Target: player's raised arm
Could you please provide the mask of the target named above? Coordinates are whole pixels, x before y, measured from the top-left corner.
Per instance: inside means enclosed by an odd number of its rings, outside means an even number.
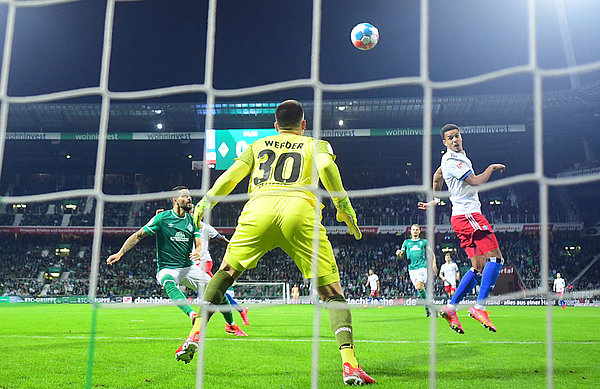
[[[502,164],[490,164],[482,174],[476,175],[472,173],[465,177],[465,182],[472,186],[478,186],[487,183],[491,176],[494,171],[499,170],[500,172],[504,172],[506,167]]]
[[[132,248],[140,241],[149,234],[142,228],[128,237],[119,251],[109,256],[106,261],[109,266],[120,260],[123,255]]]
[[[362,238],[362,234],[358,226],[357,221],[356,214],[343,187],[341,177],[338,168],[333,159],[333,156],[329,153],[323,152],[319,152],[316,157],[316,164],[321,181],[328,192],[336,194],[331,196],[337,211],[336,217],[337,221],[346,223],[351,234],[358,240]]]
[[[220,234],[218,236],[214,238],[214,240],[226,246],[229,244],[229,241],[224,235]]]
[[[212,208],[218,201],[213,197],[220,197],[228,195],[246,175],[250,174],[251,166],[251,161],[249,164],[245,159],[245,155],[247,151],[252,149],[249,146],[240,157],[236,160],[232,166],[227,169],[225,173],[216,180],[212,187],[207,193],[196,205],[194,209],[193,220],[197,227],[200,228],[200,223],[205,211]]]
[[[433,190],[437,192],[442,191],[444,181],[443,178],[442,170],[441,166],[435,171],[433,178]],[[430,206],[436,206],[440,202],[440,198],[435,198],[429,202],[417,202],[418,209],[425,210]]]

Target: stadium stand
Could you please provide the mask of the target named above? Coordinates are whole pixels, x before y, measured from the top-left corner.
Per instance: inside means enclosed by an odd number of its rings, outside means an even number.
[[[56,250],[59,245],[55,236],[40,237],[23,235],[17,238],[2,233],[0,243],[4,249],[0,261],[0,295],[39,296],[45,284],[51,285],[44,295],[86,295],[91,257],[89,237],[69,238],[69,253],[57,256]],[[365,297],[368,293],[364,286],[368,269],[374,269],[380,276],[383,298],[393,298],[412,297],[415,293],[408,276],[406,259],[396,259],[394,252],[401,244],[405,236],[369,234],[364,236],[362,241],[356,242],[343,235],[333,235],[331,239],[338,262],[342,279],[346,286],[345,291],[349,298]],[[100,265],[99,296],[104,297],[130,295],[143,297],[160,296],[164,293],[155,280],[154,241],[148,239],[142,242],[115,266]],[[569,282],[583,269],[600,250],[600,242],[595,237],[581,237],[579,232],[560,231],[552,233],[550,272],[552,276],[558,272]],[[516,268],[527,288],[539,288],[541,283],[539,276],[539,245],[535,232],[500,233],[499,238],[503,252],[509,260],[509,265]],[[275,250],[265,256],[254,270],[245,273],[239,281],[285,282],[299,285],[301,295],[308,295],[308,282],[302,279],[293,262],[280,250]],[[575,290],[600,288],[600,266],[596,265],[574,284]],[[102,249],[102,259],[119,248],[122,237],[107,237]],[[49,281],[40,276],[50,267],[61,268],[61,277]],[[463,272],[470,265],[465,255],[460,249],[454,254],[455,260]],[[459,243],[453,235],[438,234],[438,241],[457,248]],[[218,265],[224,252],[224,247],[214,244],[211,249]],[[442,283],[436,282],[436,295],[443,296]],[[442,261],[441,246],[436,248],[438,266]]]

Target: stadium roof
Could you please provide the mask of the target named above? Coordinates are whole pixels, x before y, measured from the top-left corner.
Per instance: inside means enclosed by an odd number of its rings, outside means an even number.
[[[433,98],[433,116],[434,126],[449,122],[464,124],[526,123],[532,122],[533,102],[532,94],[500,94],[457,96],[438,96]],[[343,119],[345,128],[362,128],[371,126],[420,126],[422,122],[423,105],[422,98],[383,98],[323,100],[323,128],[338,128],[338,120]],[[126,103],[112,102],[109,128],[114,131],[156,131],[156,123],[163,123],[165,131],[203,131],[207,109],[204,103]],[[14,104],[10,106],[8,126],[9,131],[97,131],[100,117],[100,103],[44,103],[40,104]],[[543,93],[543,113],[553,118],[573,120],[591,120],[600,116],[600,79],[579,88]],[[215,128],[270,128],[273,124],[273,115],[277,102],[240,101],[215,104]],[[309,123],[313,110],[313,102],[303,101]]]

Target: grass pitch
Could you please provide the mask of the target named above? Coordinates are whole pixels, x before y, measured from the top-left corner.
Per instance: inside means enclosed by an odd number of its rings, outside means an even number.
[[[458,313],[467,334],[461,336],[449,329],[444,319],[437,319],[437,388],[545,388],[546,381],[545,307],[491,307],[491,318],[500,332],[492,334],[467,316],[464,308]],[[250,309],[250,326],[244,328],[250,337],[238,338],[224,332],[224,322],[219,313],[210,321],[207,333],[205,388],[310,388],[313,307],[304,305]],[[0,388],[83,388],[87,385],[92,307],[88,305],[7,305],[0,306]],[[97,325],[90,386],[94,388],[194,388],[196,379],[196,359],[188,365],[175,361],[174,352],[191,328],[185,316],[176,307],[118,308],[101,306],[97,312]],[[376,388],[427,388],[429,383],[429,321],[421,307],[387,307],[383,309],[353,309],[357,356],[364,369],[377,380]],[[554,345],[554,384],[556,388],[589,388],[600,384],[600,308],[553,308]],[[323,310],[320,341],[319,384],[322,388],[343,387],[341,376],[341,360],[325,314]],[[237,322],[241,323],[238,313],[234,313]]]

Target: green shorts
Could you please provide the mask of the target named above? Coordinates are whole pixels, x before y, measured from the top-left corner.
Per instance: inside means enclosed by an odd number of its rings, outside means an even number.
[[[258,260],[267,252],[277,247],[282,248],[293,260],[305,278],[312,278],[313,239],[314,235],[314,224],[318,221],[318,265],[317,269],[318,287],[340,281],[337,265],[334,258],[332,247],[327,237],[325,229],[321,223],[321,213],[315,221],[315,207],[309,200],[300,197],[284,196],[259,196],[248,201],[240,215],[236,229],[226,250],[225,259],[235,270],[242,271],[256,267]]]

